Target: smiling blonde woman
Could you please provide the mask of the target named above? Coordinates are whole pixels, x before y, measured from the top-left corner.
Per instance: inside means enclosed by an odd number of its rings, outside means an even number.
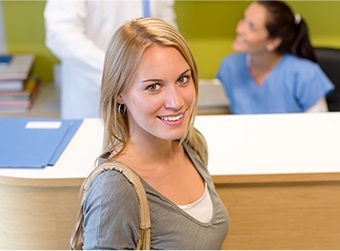
[[[104,68],[101,95],[101,107],[105,133],[104,140],[106,149],[110,154],[109,158],[125,164],[139,175],[147,195],[151,218],[151,249],[221,249],[229,228],[229,220],[227,211],[217,193],[207,169],[207,147],[204,137],[193,126],[197,108],[198,84],[198,73],[195,61],[186,42],[180,33],[168,23],[156,18],[139,18],[126,23],[114,35],[107,50]],[[98,176],[92,184],[84,200],[83,249],[135,249],[139,238],[139,221],[140,217],[137,197],[130,183],[118,171],[108,170]]]

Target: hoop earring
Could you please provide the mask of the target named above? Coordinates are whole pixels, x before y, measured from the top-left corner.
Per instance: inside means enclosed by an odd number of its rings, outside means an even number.
[[[123,117],[125,115],[126,111],[127,107],[126,109],[126,105],[119,103],[118,104],[118,111]]]

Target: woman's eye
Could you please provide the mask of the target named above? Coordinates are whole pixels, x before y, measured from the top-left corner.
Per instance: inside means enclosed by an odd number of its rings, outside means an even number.
[[[253,24],[249,24],[249,29],[252,31],[256,32],[257,29],[255,25]]]
[[[151,84],[153,85],[150,85],[146,88],[150,91],[154,91],[159,89],[159,84]]]
[[[180,83],[187,83],[189,81],[189,77],[187,76],[183,76],[179,78],[178,81]]]

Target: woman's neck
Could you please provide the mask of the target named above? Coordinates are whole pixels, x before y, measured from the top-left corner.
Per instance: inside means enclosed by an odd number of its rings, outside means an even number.
[[[265,80],[272,70],[275,67],[282,57],[282,55],[275,53],[265,53],[267,54],[255,55],[249,55],[247,60],[248,66],[250,73],[254,80],[257,85],[262,85]]]
[[[135,142],[130,140],[127,144],[124,151],[117,159],[126,162],[134,162],[143,163],[150,167],[157,163],[164,163],[173,162],[173,160],[183,155],[183,148],[182,144],[178,141],[168,141],[158,142],[150,141],[142,143],[140,142]]]

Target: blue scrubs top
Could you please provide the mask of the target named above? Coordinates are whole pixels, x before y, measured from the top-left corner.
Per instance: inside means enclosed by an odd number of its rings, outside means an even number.
[[[247,64],[247,54],[232,54],[223,59],[218,71],[217,77],[222,83],[225,91],[230,101],[230,106],[232,113],[237,114],[281,113],[292,113],[303,112],[307,110],[317,103],[320,99],[328,94],[335,87],[322,70],[319,65],[309,60],[303,59],[290,54],[285,54],[265,79],[262,85],[257,85],[250,74]]]

